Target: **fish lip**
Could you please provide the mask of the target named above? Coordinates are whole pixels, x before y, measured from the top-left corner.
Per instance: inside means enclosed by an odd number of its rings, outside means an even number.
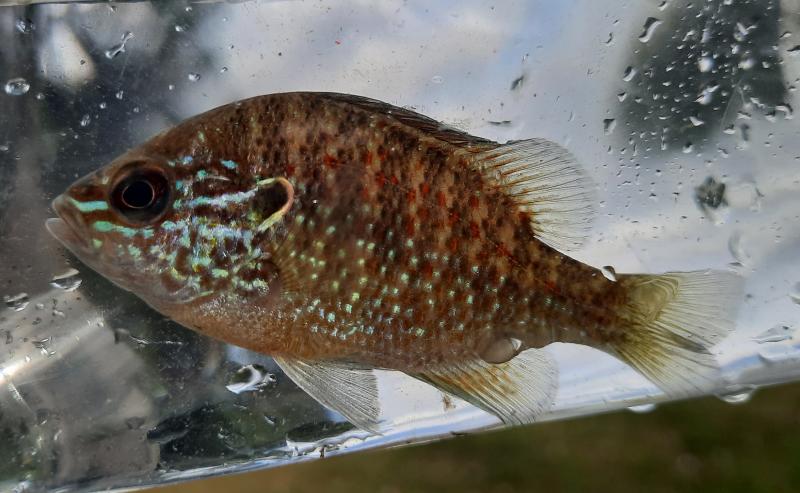
[[[88,235],[80,234],[79,231],[85,230],[85,224],[80,212],[71,205],[65,195],[60,195],[52,201],[51,206],[57,216],[56,218],[50,218],[46,220],[45,225],[49,233],[67,248],[73,251],[87,253],[90,251],[90,239]]]

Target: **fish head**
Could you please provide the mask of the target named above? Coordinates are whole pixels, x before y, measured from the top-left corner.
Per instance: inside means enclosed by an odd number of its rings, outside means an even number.
[[[218,301],[230,295],[266,295],[277,292],[280,282],[270,255],[285,230],[281,220],[289,211],[293,202],[294,188],[285,178],[260,175],[231,159],[224,159],[196,147],[165,152],[164,146],[145,145],[116,159],[101,169],[78,180],[51,203],[58,217],[46,222],[49,232],[84,263],[116,284],[134,293],[163,313],[170,315],[177,308],[195,300]]]

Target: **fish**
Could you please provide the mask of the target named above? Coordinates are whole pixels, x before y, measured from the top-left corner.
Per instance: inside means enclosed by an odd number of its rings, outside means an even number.
[[[234,345],[271,356],[287,376],[312,397],[362,429],[379,432],[381,411],[376,371],[399,371],[474,405],[510,425],[531,423],[552,408],[560,381],[558,364],[546,347],[554,343],[579,344],[605,352],[633,368],[670,396],[689,396],[712,389],[721,371],[710,349],[732,331],[743,280],[732,272],[712,270],[606,276],[602,270],[569,257],[590,237],[597,201],[594,183],[567,149],[542,137],[498,143],[452,128],[416,112],[360,96],[332,93],[297,92],[264,95],[227,104],[180,122],[74,183],[51,203],[57,217],[47,220],[46,227],[81,262],[183,326]]]

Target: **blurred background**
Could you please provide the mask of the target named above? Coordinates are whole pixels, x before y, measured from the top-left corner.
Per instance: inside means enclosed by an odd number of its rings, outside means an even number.
[[[753,391],[759,386],[800,379],[800,338],[796,331],[800,305],[800,128],[795,112],[800,71],[800,0],[565,0],[337,1],[103,2],[40,4],[0,0],[0,323],[0,491],[66,491],[144,486],[296,462],[296,466],[180,486],[187,489],[231,488],[252,491],[686,491],[798,491],[797,385]],[[724,371],[714,397],[666,405],[660,390],[613,358],[585,347],[557,343],[547,348],[559,362],[559,392],[549,422],[391,451],[365,452],[302,465],[308,459],[497,428],[495,418],[392,371],[379,374],[385,434],[370,437],[303,393],[267,357],[211,340],[165,319],[70,256],[43,229],[51,200],[73,181],[173,124],[217,106],[260,94],[305,90],[354,93],[410,108],[475,135],[499,141],[543,136],[569,148],[597,184],[599,213],[589,244],[571,255],[584,262],[625,272],[657,272],[711,268],[733,270],[747,279],[735,333],[714,350]],[[633,412],[586,416],[629,407]]]
[[[646,414],[624,412],[453,438],[437,443],[330,458],[288,467],[155,489],[152,493],[209,493],[219,491],[293,493],[347,493],[365,491],[380,493],[479,493],[543,492],[652,493],[692,492],[715,493],[795,493],[800,489],[800,384],[765,389],[755,394],[749,402],[733,405],[714,398],[668,404]]]

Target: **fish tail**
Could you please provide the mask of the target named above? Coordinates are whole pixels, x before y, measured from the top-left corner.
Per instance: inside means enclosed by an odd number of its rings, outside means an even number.
[[[720,369],[710,349],[733,329],[736,310],[742,294],[742,278],[730,272],[708,270],[657,275],[622,275],[617,279],[628,289],[628,302],[620,314],[624,326],[607,349],[646,377],[671,396],[688,396],[708,391],[718,382]]]

